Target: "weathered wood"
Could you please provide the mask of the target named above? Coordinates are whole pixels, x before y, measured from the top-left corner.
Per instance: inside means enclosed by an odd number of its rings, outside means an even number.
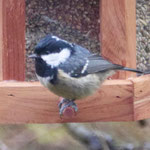
[[[143,119],[150,118],[150,75],[147,75],[143,76],[139,77],[141,78],[136,78],[131,81],[134,83],[134,114],[135,112],[134,120],[139,120]]]
[[[90,97],[84,100],[80,100],[76,102],[78,106],[79,110],[76,116],[71,119],[60,119],[58,108],[58,100],[59,98],[50,92],[45,88],[38,83],[18,82],[1,82],[0,85],[0,123],[52,123],[75,122],[79,122],[114,121],[129,121],[133,120],[133,86],[131,81],[127,80],[109,80],[104,83],[102,88],[97,93]]]
[[[136,13],[135,9],[136,4],[136,0],[101,0],[100,9],[101,22],[100,26],[101,32],[100,36],[101,42],[101,49],[102,47],[101,53],[103,56],[107,58],[113,62],[127,67],[136,68]],[[114,78],[125,79],[132,76],[135,76],[135,74],[130,72],[126,72],[120,71],[114,77]]]
[[[23,81],[25,78],[25,4],[24,0],[0,0],[0,26],[0,69],[0,80],[10,80],[10,79]]]

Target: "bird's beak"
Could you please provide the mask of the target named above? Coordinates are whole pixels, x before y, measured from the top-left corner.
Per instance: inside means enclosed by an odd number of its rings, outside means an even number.
[[[32,54],[27,57],[31,58],[37,58],[37,55],[36,54]]]

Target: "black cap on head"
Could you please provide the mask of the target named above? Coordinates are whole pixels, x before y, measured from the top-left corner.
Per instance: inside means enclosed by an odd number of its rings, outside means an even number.
[[[43,53],[43,55],[45,54],[56,53],[61,51],[61,49],[68,48],[73,50],[72,46],[73,46],[72,44],[67,42],[67,41],[61,39],[55,36],[49,35],[45,36],[42,40],[41,38],[40,42],[36,45],[35,50],[35,54],[42,55]]]

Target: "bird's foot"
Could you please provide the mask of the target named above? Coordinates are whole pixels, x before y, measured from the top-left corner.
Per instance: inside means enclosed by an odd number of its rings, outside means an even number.
[[[75,114],[78,110],[77,106],[73,100],[69,100],[64,98],[62,99],[61,100],[58,105],[59,109],[60,116],[62,116],[62,115],[68,118],[70,118],[75,115]]]

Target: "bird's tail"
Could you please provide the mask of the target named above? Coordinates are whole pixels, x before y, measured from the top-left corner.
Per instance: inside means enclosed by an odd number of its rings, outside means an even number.
[[[144,74],[144,72],[139,70],[126,67],[124,67],[119,70],[122,70],[129,71],[138,73],[143,74]]]

